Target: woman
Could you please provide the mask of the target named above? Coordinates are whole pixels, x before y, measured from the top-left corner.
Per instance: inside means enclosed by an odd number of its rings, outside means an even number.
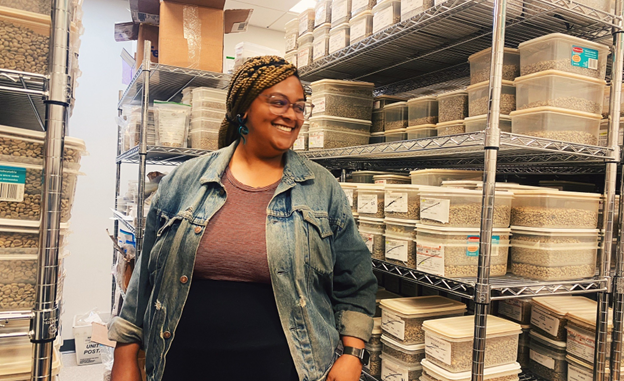
[[[312,107],[307,101],[296,68],[279,57],[252,58],[235,73],[228,92],[226,116],[219,135],[220,151],[184,163],[162,180],[147,217],[143,252],[132,276],[122,311],[111,323],[109,337],[117,342],[112,381],[140,380],[136,357],[140,346],[146,349],[147,380],[269,380],[273,381],[318,380],[354,381],[359,379],[362,367],[361,352],[371,334],[375,304],[376,280],[372,273],[370,255],[357,230],[343,191],[328,171],[289,150]],[[345,353],[336,360],[334,353],[341,340]]]

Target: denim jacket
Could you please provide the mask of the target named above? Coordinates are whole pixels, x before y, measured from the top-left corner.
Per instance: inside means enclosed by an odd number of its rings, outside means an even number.
[[[359,234],[345,195],[338,183],[327,170],[289,150],[281,182],[267,208],[266,230],[267,254],[271,280],[280,319],[293,359],[301,381],[324,380],[333,363],[335,348],[339,345],[340,335],[352,336],[368,341],[372,331],[375,306],[376,280],[372,272],[371,255]],[[221,178],[229,163],[237,143],[228,147],[182,164],[162,180],[147,215],[143,250],[131,278],[122,310],[109,324],[109,338],[121,343],[141,343],[146,351],[147,381],[161,381],[167,356],[191,286],[195,257],[203,233],[212,216],[224,205],[227,196]]]

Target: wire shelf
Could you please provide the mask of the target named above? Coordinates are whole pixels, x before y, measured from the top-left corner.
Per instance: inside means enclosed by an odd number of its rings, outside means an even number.
[[[43,119],[45,114],[45,108],[43,99],[46,94],[45,89],[46,78],[44,75],[15,71],[4,69],[0,69],[0,103],[2,106],[2,111],[0,114],[0,125],[3,125],[39,131],[44,131]]]
[[[178,165],[190,159],[202,156],[211,153],[212,151],[189,148],[182,148],[158,146],[148,146],[147,151],[147,164],[154,165]],[[118,156],[116,160],[117,163],[124,163],[139,164],[139,147],[137,146]]]

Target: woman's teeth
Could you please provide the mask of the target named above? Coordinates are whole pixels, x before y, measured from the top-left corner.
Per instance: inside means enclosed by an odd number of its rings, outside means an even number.
[[[285,132],[290,132],[294,129],[293,128],[281,125],[275,124],[272,125],[274,126],[278,129]]]

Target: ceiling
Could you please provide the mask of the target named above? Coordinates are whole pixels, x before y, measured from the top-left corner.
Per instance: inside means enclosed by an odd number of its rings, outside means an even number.
[[[225,9],[254,9],[251,18],[250,25],[283,32],[286,23],[296,17],[298,14],[287,12],[300,0],[246,0],[242,1],[234,0],[226,0]]]

